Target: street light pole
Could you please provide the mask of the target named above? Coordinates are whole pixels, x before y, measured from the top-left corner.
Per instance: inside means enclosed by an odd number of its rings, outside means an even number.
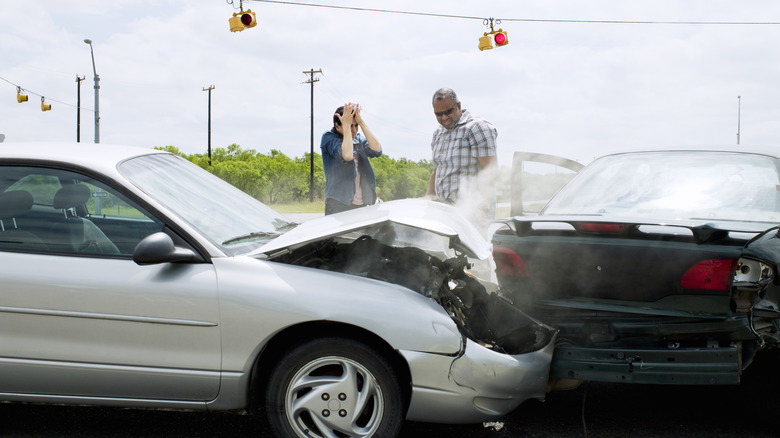
[[[738,102],[738,115],[737,136],[737,145],[741,144],[740,143],[740,134],[741,114],[741,96],[737,96]]]
[[[100,143],[99,138],[100,138],[99,131],[99,88],[100,90],[99,81],[99,76],[96,71],[92,41],[89,39],[85,39],[84,42],[90,46],[90,49],[92,61],[94,78],[94,123],[95,127],[94,140],[95,143]]]

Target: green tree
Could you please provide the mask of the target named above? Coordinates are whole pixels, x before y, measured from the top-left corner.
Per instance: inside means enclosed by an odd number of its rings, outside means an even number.
[[[157,148],[183,157],[226,181],[259,200],[270,204],[309,201],[311,168],[309,152],[298,158],[290,158],[275,148],[267,155],[252,149],[243,149],[240,145],[232,144],[225,148],[217,148],[212,151],[211,164],[206,154],[184,154],[176,147],[171,145]],[[371,160],[377,181],[377,195],[384,200],[411,198],[424,196],[433,167],[426,159],[416,162],[403,158],[397,160],[384,155]],[[315,199],[324,199],[325,179],[321,155],[314,153],[313,191]]]
[[[400,199],[421,197],[425,195],[433,166],[425,160],[416,163],[405,158],[397,160],[384,155],[372,160],[372,164],[377,180],[377,195],[384,200]]]
[[[314,199],[324,199],[325,189],[325,177],[321,155],[315,152],[313,155],[313,187]],[[294,160],[301,166],[304,181],[303,186],[306,188],[302,191],[300,201],[305,201],[309,200],[309,192],[310,178],[312,175],[310,158],[312,153],[305,153],[303,157],[297,158]]]

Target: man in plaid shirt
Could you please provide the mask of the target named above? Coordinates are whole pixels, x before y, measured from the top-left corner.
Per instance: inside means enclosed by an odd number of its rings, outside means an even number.
[[[434,169],[429,182],[427,194],[434,195],[441,201],[454,204],[460,199],[471,198],[483,215],[492,216],[495,210],[495,201],[494,172],[498,172],[496,156],[497,142],[497,130],[487,121],[481,118],[472,116],[468,110],[462,109],[455,92],[448,88],[441,88],[434,93],[432,101],[435,116],[441,126],[434,132],[431,145],[433,154]],[[487,173],[477,177],[484,169],[491,169]]]

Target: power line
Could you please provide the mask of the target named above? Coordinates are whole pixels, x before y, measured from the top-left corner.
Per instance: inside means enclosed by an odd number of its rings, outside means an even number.
[[[532,22],[555,23],[574,23],[597,24],[649,24],[672,25],[779,25],[780,22],[738,22],[716,21],[648,21],[626,20],[588,20],[544,19],[529,19],[507,18],[500,21],[519,22]]]
[[[453,15],[427,13],[404,11],[391,10],[367,8],[363,8],[342,6],[315,4],[284,1],[266,0],[243,0],[246,1],[253,1],[265,3],[270,3],[290,5],[315,7],[335,9],[339,9],[359,11],[374,12],[398,14],[424,16],[446,18],[484,20],[484,17],[477,17]]]
[[[379,113],[371,112],[371,108],[367,111],[361,102],[361,113],[369,115],[372,120],[376,120],[377,125],[381,125],[388,126],[396,131],[405,131],[410,133],[427,135],[429,133],[411,129],[405,124],[401,124],[395,123],[390,120],[383,118]],[[329,77],[322,71],[321,76],[325,81],[323,82],[333,88],[331,89],[325,86],[325,90],[338,102],[348,102],[349,98],[336,87],[333,81],[330,81]]]
[[[628,24],[685,25],[780,25],[780,22],[754,22],[722,21],[661,21],[639,20],[588,20],[566,19],[544,19],[522,18],[500,18],[500,21],[519,22],[556,23],[612,24]],[[486,17],[483,17],[429,13],[382,9],[353,7],[307,3],[273,0],[243,0],[265,3],[337,9],[370,12],[410,15],[446,18],[477,20],[484,20]]]

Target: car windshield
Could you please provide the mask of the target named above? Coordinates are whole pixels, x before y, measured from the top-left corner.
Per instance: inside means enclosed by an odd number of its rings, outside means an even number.
[[[230,255],[246,253],[293,227],[293,223],[277,212],[219,178],[178,156],[165,154],[155,154],[138,157],[121,163],[119,167],[120,172],[139,188],[196,228],[206,237]]]
[[[676,220],[737,221],[780,223],[780,184],[776,159],[762,155],[743,153],[690,151],[667,152],[621,154],[604,157],[590,164],[550,201],[541,214],[546,215],[589,215]]]

